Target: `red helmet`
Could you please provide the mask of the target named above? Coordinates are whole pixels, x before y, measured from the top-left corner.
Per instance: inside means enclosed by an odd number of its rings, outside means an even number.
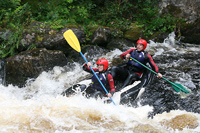
[[[137,44],[140,43],[138,44],[143,44],[144,45],[143,50],[145,50],[147,46],[147,41],[143,39],[139,39],[137,42]]]
[[[99,59],[96,64],[99,65],[99,64],[104,65],[104,70],[107,70],[108,68],[108,64],[109,66],[108,60],[104,59]]]

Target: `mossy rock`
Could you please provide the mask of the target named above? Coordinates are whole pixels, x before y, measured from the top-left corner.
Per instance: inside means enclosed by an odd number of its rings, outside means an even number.
[[[181,9],[179,8],[181,7],[178,7],[172,4],[169,5],[168,5],[162,10],[162,14],[165,15],[171,14],[172,16],[177,17],[181,17],[179,16],[183,13]]]
[[[147,39],[154,41],[155,42],[163,43],[166,38],[167,38],[170,33],[166,32],[163,32],[159,31],[154,33]]]
[[[184,24],[180,25],[180,29],[181,35],[183,38],[180,40],[186,43],[189,43],[200,44],[200,31],[199,33],[200,29],[200,20],[197,21],[193,23],[182,23]]]
[[[67,65],[67,59],[63,52],[56,50],[48,50],[44,48],[38,48],[40,49],[35,49],[28,51],[24,51],[18,54],[19,55],[12,56],[6,59],[6,84],[12,84],[21,87],[25,85],[27,79],[32,78],[36,78],[44,71],[48,71],[52,69],[53,69],[54,66],[59,66],[63,67],[63,66]]]
[[[142,35],[142,28],[134,23],[129,26],[129,30],[125,31],[124,36],[124,38],[134,41],[139,39]]]

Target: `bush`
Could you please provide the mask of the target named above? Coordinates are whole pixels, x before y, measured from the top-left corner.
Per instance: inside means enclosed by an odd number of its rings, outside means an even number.
[[[89,36],[90,34],[86,27],[88,26],[99,25],[108,26],[122,31],[127,29],[131,23],[137,22],[138,25],[143,28],[144,35],[147,37],[156,31],[171,32],[174,28],[177,22],[180,22],[180,20],[173,18],[170,14],[160,15],[156,6],[158,1],[156,0],[139,0],[135,1],[131,0],[93,0],[42,0],[44,1],[38,0],[31,1],[29,0],[9,0],[5,1],[1,0],[0,7],[0,20],[1,28],[10,29],[13,33],[9,38],[10,39],[3,42],[0,47],[2,51],[0,52],[0,56],[3,57],[9,56],[15,54],[21,39],[21,36],[25,27],[33,20],[43,22],[55,29],[59,29],[63,27],[68,24],[74,24],[81,25]]]

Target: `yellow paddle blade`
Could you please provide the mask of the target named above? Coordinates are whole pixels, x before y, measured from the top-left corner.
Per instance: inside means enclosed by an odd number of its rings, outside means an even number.
[[[72,30],[67,30],[63,35],[66,40],[70,46],[78,52],[82,51],[81,50],[79,42],[76,36]]]

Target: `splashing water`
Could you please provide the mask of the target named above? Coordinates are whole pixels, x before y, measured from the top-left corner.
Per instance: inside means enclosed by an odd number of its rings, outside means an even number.
[[[187,108],[171,110],[155,114],[153,118],[149,118],[149,114],[155,110],[155,106],[152,105],[151,102],[156,102],[160,104],[165,104],[161,102],[165,97],[169,96],[165,94],[162,98],[152,99],[152,101],[146,92],[138,102],[136,107],[132,107],[124,105],[104,104],[101,99],[87,99],[80,94],[71,97],[67,97],[60,95],[65,89],[83,80],[91,75],[82,70],[82,65],[75,62],[71,65],[63,67],[54,67],[50,72],[44,72],[37,78],[28,80],[27,85],[23,88],[11,85],[6,86],[0,85],[0,132],[80,132],[157,132],[161,133],[172,132],[200,132],[200,113],[193,111],[200,109],[200,108],[196,108],[189,110]],[[158,66],[164,74],[164,76],[173,81],[177,81],[191,89],[193,93],[188,98],[186,102],[180,100],[176,100],[173,102],[177,102],[181,101],[183,103],[178,103],[179,106],[185,104],[183,107],[191,105],[191,101],[198,106],[200,101],[199,97],[200,93],[199,88],[200,84],[199,77],[199,58],[192,60],[190,65],[194,65],[196,68],[188,68],[184,63],[190,58],[187,56],[181,56],[186,53],[191,53],[198,55],[200,50],[199,46],[188,44],[187,49],[183,46],[175,44],[174,34],[173,33],[162,43],[156,43],[152,41],[148,44],[147,51],[152,54]],[[156,94],[171,90],[163,81],[156,79],[153,85],[155,89],[148,92],[153,97],[153,93]],[[109,60],[110,64],[115,56],[119,56],[123,51],[117,49],[100,56]],[[178,97],[174,91],[174,98]],[[146,105],[143,104],[145,100],[148,101]],[[179,57],[184,57],[180,59],[178,59]],[[172,61],[171,58],[176,60]],[[162,106],[164,109],[166,106]]]

